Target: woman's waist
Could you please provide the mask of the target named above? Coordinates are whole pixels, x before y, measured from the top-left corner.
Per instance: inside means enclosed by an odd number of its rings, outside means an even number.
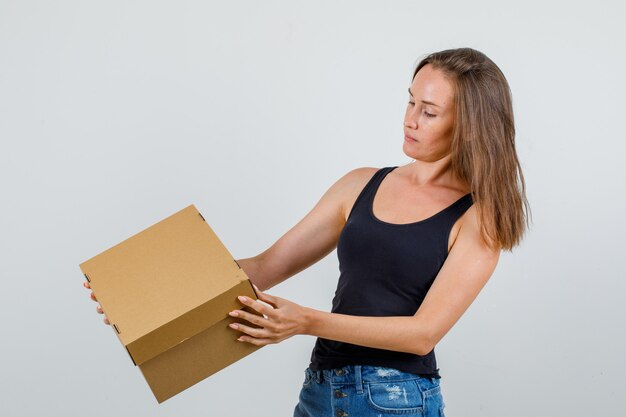
[[[382,382],[396,382],[426,378],[433,380],[440,379],[437,370],[429,375],[402,370],[395,367],[379,365],[353,364],[338,366],[334,368],[322,368],[315,370],[315,367],[308,367],[305,372],[319,381],[324,380],[330,381],[336,383],[348,384],[362,381],[363,382],[377,383]]]

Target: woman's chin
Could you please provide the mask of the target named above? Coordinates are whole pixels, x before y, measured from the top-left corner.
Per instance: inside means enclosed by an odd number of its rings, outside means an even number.
[[[409,145],[405,142],[403,145],[403,153],[408,157],[412,159],[416,159],[416,155],[414,150],[412,150],[410,145]]]

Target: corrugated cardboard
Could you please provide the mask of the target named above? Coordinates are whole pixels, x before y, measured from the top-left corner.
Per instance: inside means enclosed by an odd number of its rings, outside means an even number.
[[[257,300],[255,291],[246,275],[195,207],[192,204],[79,265],[88,281],[99,303],[121,342],[127,350],[134,364],[139,367],[157,400],[160,403],[260,348],[249,343],[243,343],[236,340],[242,333],[229,328],[228,324],[238,321],[227,314],[234,309],[243,309],[252,313],[260,314],[240,303],[236,297],[243,294]]]

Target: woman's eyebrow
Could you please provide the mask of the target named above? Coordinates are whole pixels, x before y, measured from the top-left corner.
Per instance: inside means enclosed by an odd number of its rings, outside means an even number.
[[[430,101],[425,100],[421,100],[422,103],[432,105],[438,107],[442,107]],[[412,98],[413,96],[409,86],[408,90],[409,94],[410,94]]]

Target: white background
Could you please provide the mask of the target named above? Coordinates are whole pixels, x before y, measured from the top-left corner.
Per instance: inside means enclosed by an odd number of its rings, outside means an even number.
[[[302,218],[336,179],[355,167],[401,165],[410,161],[402,152],[402,122],[413,68],[425,53],[467,45],[488,54],[506,74],[513,93],[519,155],[526,178],[534,224],[520,247],[503,255],[494,275],[467,312],[436,348],[447,416],[622,416],[626,407],[624,234],[625,229],[623,104],[625,51],[621,2],[554,2],[282,1],[0,1],[0,312],[2,319],[0,416],[226,416],[291,416],[315,339],[304,335],[262,349],[160,405],[89,297],[78,264],[188,205],[196,204],[236,259],[259,254]],[[338,276],[336,252],[268,292],[307,306],[329,311]]]

